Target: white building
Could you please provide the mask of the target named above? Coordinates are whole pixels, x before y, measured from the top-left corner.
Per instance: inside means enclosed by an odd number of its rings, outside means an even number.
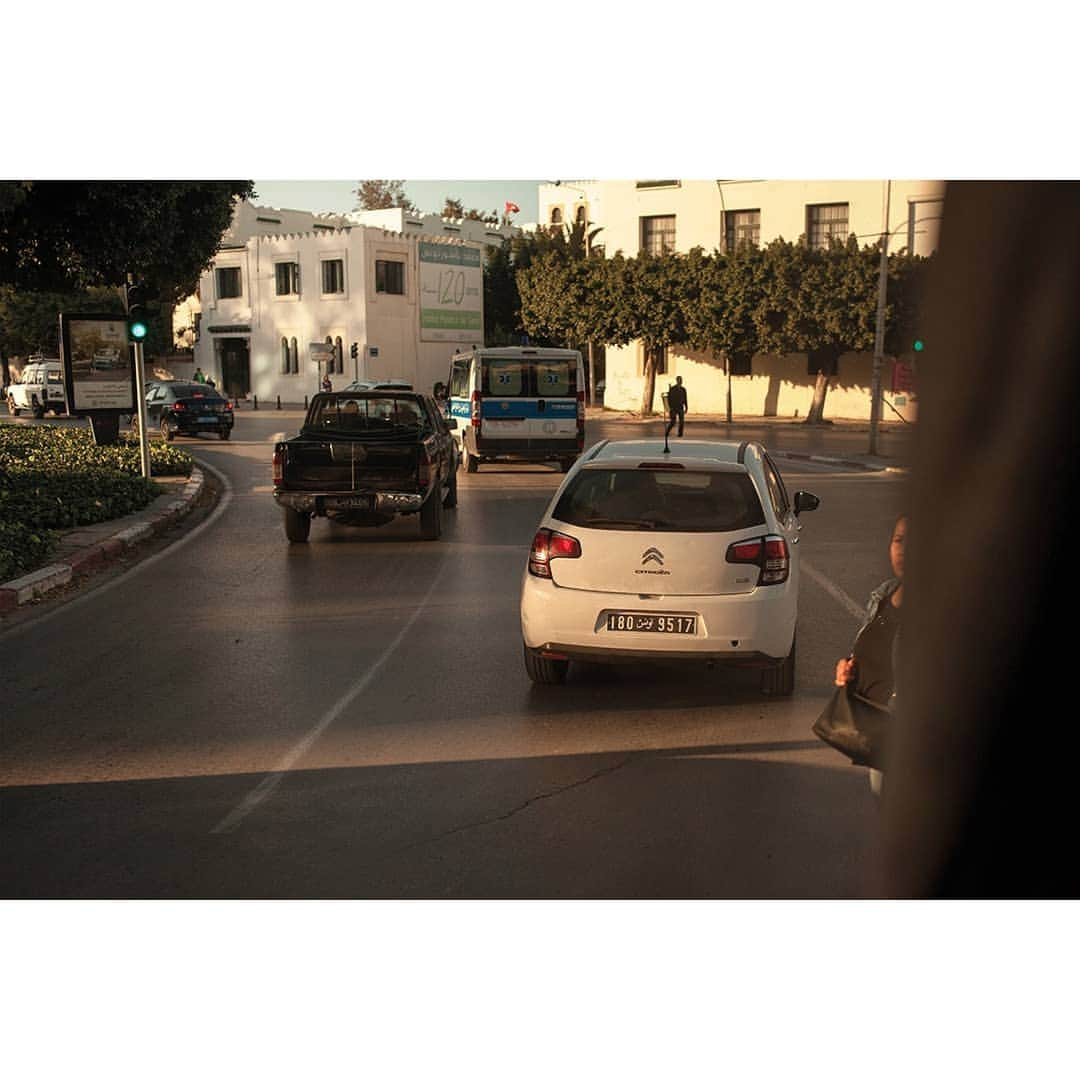
[[[315,215],[241,205],[211,267],[200,278],[199,295],[176,308],[175,325],[197,328],[193,362],[231,396],[298,404],[315,392],[327,367],[336,387],[358,377],[404,378],[425,391],[447,377],[450,358],[456,349],[483,343],[482,242],[458,239],[449,231],[433,235],[432,223],[409,235],[351,221],[349,215]],[[312,362],[310,345],[328,343],[335,350],[327,366]]]
[[[612,181],[578,180],[539,186],[539,218],[546,226],[586,221],[590,230],[600,229],[591,244],[612,256],[618,250],[631,257],[642,251],[728,250],[743,239],[762,245],[778,237],[794,241],[804,234],[812,244],[825,244],[833,234],[843,239],[853,232],[861,244],[874,244],[882,235],[888,198],[889,251],[928,255],[936,248],[944,193],[943,181],[645,180]],[[809,373],[806,356],[754,356],[749,371],[732,377],[733,413],[741,415],[805,416],[813,396],[814,375]],[[659,394],[676,375],[682,375],[693,411],[722,413],[726,409],[727,375],[711,356],[671,347],[661,356],[655,407],[660,408]],[[831,381],[825,416],[869,418],[873,358],[867,354],[844,354]],[[606,407],[639,410],[644,388],[644,346],[637,341],[626,347],[606,349]],[[913,414],[914,395],[908,390],[891,394],[891,365],[885,374],[886,416]]]

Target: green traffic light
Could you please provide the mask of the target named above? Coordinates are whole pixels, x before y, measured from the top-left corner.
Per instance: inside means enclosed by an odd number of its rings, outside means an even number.
[[[925,342],[921,339],[916,339],[913,344],[913,351],[920,352],[924,351],[925,347]]]
[[[129,324],[129,333],[132,339],[137,341],[141,341],[146,338],[148,332],[148,328],[146,324],[142,322],[137,321]]]

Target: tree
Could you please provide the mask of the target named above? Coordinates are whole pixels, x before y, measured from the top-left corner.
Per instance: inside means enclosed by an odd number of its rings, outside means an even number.
[[[628,278],[630,307],[636,327],[633,337],[641,339],[644,345],[642,415],[651,415],[654,410],[655,383],[661,355],[671,345],[685,343],[687,339],[685,311],[682,299],[687,275],[685,256],[673,253],[654,255],[642,252],[634,261]]]
[[[416,212],[417,208],[404,194],[404,180],[359,180],[356,193],[358,199],[355,210],[375,210],[401,207],[407,211]]]
[[[202,271],[210,264],[231,221],[236,201],[253,194],[252,181],[212,181],[170,182],[17,181],[0,183],[0,283],[43,292],[81,292],[96,286],[122,286],[129,272],[138,276],[169,305],[194,292]]]

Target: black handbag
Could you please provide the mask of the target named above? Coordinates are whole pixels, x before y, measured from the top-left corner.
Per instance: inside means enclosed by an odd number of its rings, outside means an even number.
[[[854,764],[882,768],[887,731],[891,715],[888,709],[859,695],[848,685],[837,687],[828,703],[812,726],[815,735],[851,759]]]

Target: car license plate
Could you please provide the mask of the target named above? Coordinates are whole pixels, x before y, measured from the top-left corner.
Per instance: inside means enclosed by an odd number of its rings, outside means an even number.
[[[203,423],[208,424],[217,423],[217,417],[213,416],[201,416],[197,418],[199,423]]]
[[[607,630],[615,631],[690,634],[695,634],[697,616],[689,614],[673,614],[630,612],[609,612],[607,616]]]
[[[355,496],[346,496],[338,497],[335,501],[335,505],[339,508],[370,509],[371,505],[371,496],[365,495],[359,495]]]

